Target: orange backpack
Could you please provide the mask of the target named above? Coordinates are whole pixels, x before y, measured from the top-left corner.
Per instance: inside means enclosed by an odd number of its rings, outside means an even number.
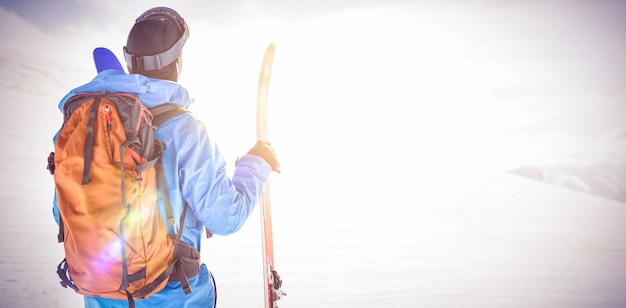
[[[134,299],[143,299],[163,289],[173,271],[175,239],[169,238],[157,202],[157,175],[162,176],[160,161],[165,146],[153,138],[155,126],[152,113],[134,95],[104,92],[100,93],[80,93],[69,99],[64,106],[64,122],[56,140],[52,166],[60,217],[59,242],[64,242],[65,258],[59,265],[58,272],[63,287],[72,287],[78,294],[128,300],[132,304]],[[163,188],[168,222],[173,223],[167,190]],[[168,118],[186,111],[179,107],[172,105],[166,113]],[[161,117],[160,122],[167,120]]]

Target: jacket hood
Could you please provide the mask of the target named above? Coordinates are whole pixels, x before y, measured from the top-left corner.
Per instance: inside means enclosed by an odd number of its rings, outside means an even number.
[[[113,93],[121,92],[136,95],[146,107],[150,108],[165,103],[174,103],[184,108],[188,108],[192,101],[189,97],[187,90],[177,83],[165,80],[149,78],[138,74],[128,74],[113,70],[104,70],[95,77],[91,82],[76,88],[71,91],[63,98],[59,104],[59,110],[63,111],[64,103],[71,97],[78,93],[85,92],[96,92],[107,91]]]

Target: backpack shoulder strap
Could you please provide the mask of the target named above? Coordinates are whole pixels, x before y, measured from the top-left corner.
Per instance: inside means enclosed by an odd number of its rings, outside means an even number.
[[[167,276],[172,282],[172,277],[178,273],[178,280],[183,288],[185,294],[191,293],[191,289],[185,272],[183,266],[184,260],[178,260],[182,257],[176,255],[178,247],[182,241],[181,239],[185,221],[186,214],[189,206],[187,202],[183,200],[184,204],[178,229],[172,239],[175,243],[175,257],[177,261],[168,268]],[[191,113],[190,111],[175,104],[170,103],[166,103],[149,109],[152,114],[152,125],[155,130],[164,123],[176,116],[185,113]],[[168,191],[166,183],[164,170],[160,158],[156,165],[157,178],[157,182],[162,183],[160,191],[163,201],[166,214],[166,218],[168,225],[174,225],[174,218]],[[166,145],[159,142],[162,148],[161,157]],[[173,270],[174,266],[177,269]]]
[[[190,113],[188,110],[178,105],[171,103],[165,103],[149,109],[153,116],[152,123],[153,127],[156,129],[164,123],[170,119],[178,115],[185,113]]]
[[[174,218],[173,214],[170,200],[164,173],[161,161],[159,160],[155,166],[156,170],[157,179],[157,183],[160,183],[159,187],[161,197],[163,201],[167,224],[171,226],[174,224]]]
[[[149,109],[153,116],[152,123],[153,128],[156,129],[163,124],[175,116],[185,113],[189,113],[189,111],[173,103],[165,103]],[[155,166],[157,175],[157,182],[162,183],[161,188],[161,196],[163,200],[167,223],[170,225],[174,225],[174,220],[169,195],[165,184],[166,182],[164,172],[160,159]],[[161,157],[166,145],[159,143],[161,146]]]
[[[155,130],[170,119],[178,115],[185,113],[191,113],[190,111],[178,105],[171,103],[165,103],[149,109],[153,116],[152,123]],[[165,189],[161,193],[164,202],[166,214],[166,218],[169,225],[173,225],[174,220],[169,197],[167,190]],[[165,175],[159,160],[156,166],[158,181],[165,184]],[[188,206],[188,205],[185,201],[184,210],[177,236],[180,237],[182,232],[182,227],[184,223],[185,212]],[[212,233],[207,229],[205,228],[207,238],[212,237]]]

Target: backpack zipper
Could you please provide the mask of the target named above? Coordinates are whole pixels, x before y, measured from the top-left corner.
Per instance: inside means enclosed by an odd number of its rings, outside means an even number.
[[[107,130],[110,131],[111,131],[111,121],[110,117],[111,109],[109,105],[105,105],[105,114],[107,125]]]

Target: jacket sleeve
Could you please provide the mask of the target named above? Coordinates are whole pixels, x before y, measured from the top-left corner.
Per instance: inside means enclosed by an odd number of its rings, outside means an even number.
[[[186,115],[179,121],[173,121],[174,131],[179,138],[171,138],[176,153],[166,153],[177,157],[179,181],[182,195],[196,215],[199,221],[213,234],[225,235],[233,233],[241,228],[253,210],[255,205],[260,198],[266,182],[271,172],[271,167],[262,158],[252,155],[244,155],[238,160],[232,178],[228,176],[225,162],[215,143],[201,122],[190,115]]]

